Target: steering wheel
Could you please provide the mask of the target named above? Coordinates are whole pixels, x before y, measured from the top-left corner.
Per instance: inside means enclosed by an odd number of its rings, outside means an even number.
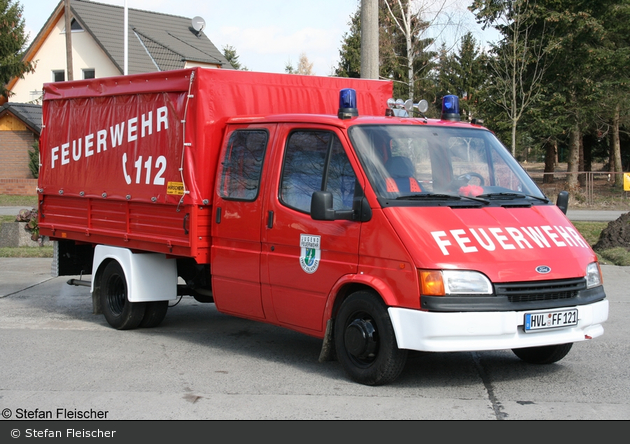
[[[483,175],[482,177],[479,173],[473,172],[467,172],[467,173],[457,176],[456,181],[460,182],[464,182],[466,184],[474,177],[478,179],[480,183],[478,185],[483,187],[485,183],[484,180]]]

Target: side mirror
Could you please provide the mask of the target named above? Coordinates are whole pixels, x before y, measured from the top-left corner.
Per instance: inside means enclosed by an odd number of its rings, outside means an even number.
[[[314,220],[324,220],[328,221],[337,220],[346,220],[366,222],[372,219],[372,213],[365,197],[355,200],[355,210],[334,210],[332,193],[325,191],[317,191],[313,193],[311,201],[311,218]]]
[[[566,191],[561,191],[558,195],[557,199],[556,204],[565,215],[566,215],[568,209],[569,199],[569,193]]]
[[[313,193],[311,203],[311,218],[314,220],[329,220],[327,221],[335,220],[335,212],[333,208],[333,198],[332,193],[323,191],[317,191]]]

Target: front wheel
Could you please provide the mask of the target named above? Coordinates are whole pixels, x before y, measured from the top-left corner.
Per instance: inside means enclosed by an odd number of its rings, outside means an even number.
[[[343,303],[335,320],[334,333],[334,338],[337,357],[348,376],[355,381],[367,385],[382,385],[392,382],[399,376],[403,369],[407,358],[407,351],[398,348],[392,324],[385,305],[381,299],[373,293],[365,291],[359,291],[349,296]]]
[[[568,343],[566,344],[562,344],[546,346],[524,348],[512,349],[513,353],[523,361],[533,364],[549,364],[557,362],[566,356],[572,348],[573,343]]]
[[[101,309],[108,323],[113,327],[119,330],[124,330],[137,328],[144,318],[146,307],[146,303],[133,303],[128,300],[128,292],[126,280],[124,272],[119,263],[115,261],[111,261],[106,265],[101,278],[101,286],[102,292],[100,297]]]

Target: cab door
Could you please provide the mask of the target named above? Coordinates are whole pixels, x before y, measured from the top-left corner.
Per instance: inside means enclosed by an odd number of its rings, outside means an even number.
[[[215,193],[214,219],[212,229],[211,268],[213,295],[216,306],[219,311],[251,318],[265,319],[261,298],[261,278],[260,274],[261,252],[261,229],[263,225],[262,207],[263,203],[262,190],[265,184],[265,158],[268,154],[267,148],[274,135],[275,125],[240,125],[228,128],[220,156]]]
[[[358,255],[361,222],[347,220],[325,221],[314,221],[310,215],[311,197],[314,191],[330,191],[333,195],[334,210],[352,210],[356,194],[361,192],[361,185],[349,156],[344,135],[336,129],[321,126],[295,127],[287,124],[278,126],[277,145],[278,151],[274,158],[274,181],[270,185],[269,199],[265,206],[267,213],[267,226],[263,234],[263,256],[274,312],[279,324],[316,335],[321,335],[325,328],[323,314],[328,296],[333,286],[342,276],[357,273]]]

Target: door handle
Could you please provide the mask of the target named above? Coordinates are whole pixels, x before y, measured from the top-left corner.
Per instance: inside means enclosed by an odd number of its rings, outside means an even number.
[[[267,228],[271,229],[272,227],[273,229],[273,220],[274,212],[272,211],[268,211],[268,217],[267,224]]]
[[[187,226],[189,218],[189,213],[186,213],[186,214],[183,219],[183,226],[184,232],[187,236],[189,233]]]

